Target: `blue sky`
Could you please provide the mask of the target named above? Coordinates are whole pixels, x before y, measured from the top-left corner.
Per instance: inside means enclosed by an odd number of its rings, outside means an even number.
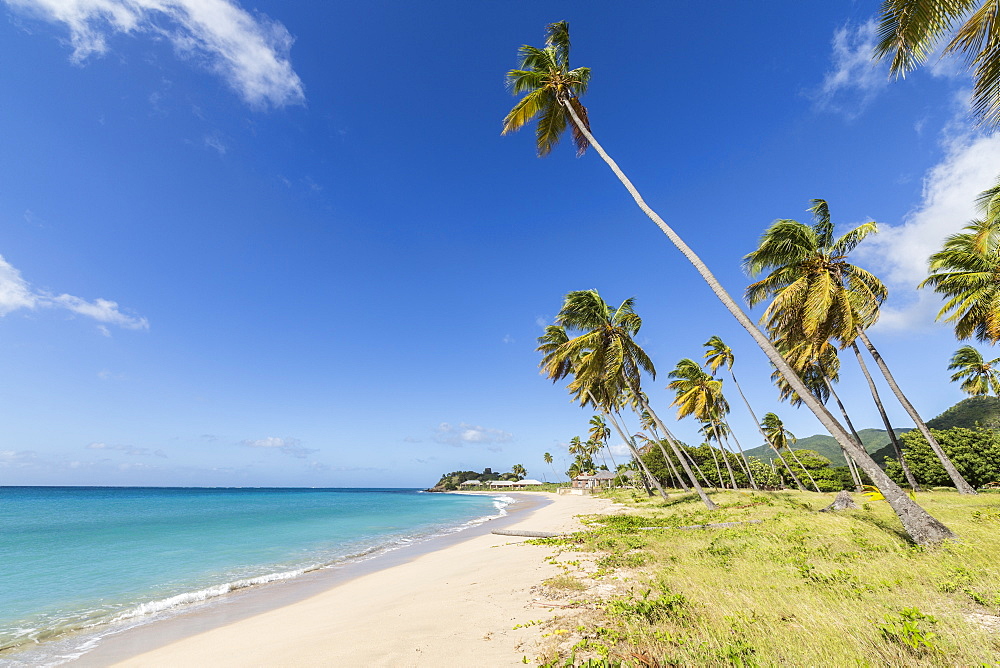
[[[532,131],[501,138],[500,121],[514,102],[502,83],[521,43],[542,44],[547,22],[570,21],[574,64],[594,70],[587,103],[594,133],[661,215],[693,246],[735,296],[749,283],[738,263],[775,218],[805,219],[810,198],[825,198],[843,227],[874,219],[882,231],[854,259],[884,278],[892,291],[883,320],[871,334],[917,407],[930,418],[962,398],[945,368],[957,344],[949,328],[932,322],[939,300],[914,288],[939,242],[973,217],[972,199],[1000,174],[1000,139],[976,131],[967,118],[969,77],[947,60],[893,82],[868,60],[877,3],[701,3],[495,2],[235,3],[222,0],[3,0],[0,4],[0,256],[0,484],[424,486],[446,471],[523,464],[532,477],[553,477],[541,457],[548,450],[565,470],[567,440],[585,432],[589,415],[537,373],[536,339],[570,290],[596,288],[611,303],[634,296],[645,323],[639,337],[660,371],[645,387],[661,416],[671,415],[665,375],[681,357],[701,357],[701,344],[716,333],[735,349],[738,373],[759,413],[775,410],[800,437],[822,431],[809,412],[778,404],[765,359],[658,230],[641,214],[596,153],[577,159],[567,144],[543,161],[535,157]],[[845,358],[841,393],[860,426],[880,426],[862,380]],[[747,448],[759,444],[749,418],[735,405],[731,423]],[[675,432],[693,443],[696,426],[681,422]],[[891,405],[893,422],[909,427],[905,414]]]

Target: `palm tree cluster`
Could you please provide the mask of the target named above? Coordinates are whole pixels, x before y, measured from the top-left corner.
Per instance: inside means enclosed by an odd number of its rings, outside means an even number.
[[[749,306],[771,299],[762,319],[766,333],[759,328],[682,238],[647,204],[633,184],[593,136],[587,111],[579,98],[589,90],[591,69],[570,67],[569,24],[563,21],[547,26],[545,47],[521,46],[519,67],[506,74],[510,90],[521,98],[503,121],[503,134],[514,132],[537,118],[536,145],[540,157],[549,154],[566,128],[571,127],[579,154],[591,146],[607,164],[641,209],[691,264],[731,314],[750,335],[775,367],[775,378],[785,397],[807,406],[862,471],[877,485],[915,542],[930,545],[955,536],[914,501],[873,461],[858,439],[825,406],[839,371],[838,351],[862,341],[891,388],[929,441],[933,439],[864,332],[876,321],[887,290],[875,276],[849,263],[846,256],[877,228],[869,222],[836,238],[825,200],[812,201],[813,225],[780,219],[767,230],[758,249],[745,257],[745,267],[752,275],[767,274],[747,289]],[[641,324],[630,299],[613,309],[594,290],[569,293],[555,322],[539,340],[543,372],[554,381],[567,378],[570,395],[581,405],[597,407],[606,417],[618,416],[625,405],[634,409],[641,418],[647,415],[686,473],[686,480],[708,506],[712,505],[666,426],[651,408],[639,382],[644,373],[656,378],[653,363],[633,339]],[[727,430],[723,418],[728,409],[715,394],[722,385],[689,359],[674,372],[678,406],[703,420],[705,435],[721,443]],[[635,439],[627,436],[615,418],[611,421],[638,462]],[[974,492],[951,466],[949,471],[959,490]],[[716,367],[726,363],[724,354]]]

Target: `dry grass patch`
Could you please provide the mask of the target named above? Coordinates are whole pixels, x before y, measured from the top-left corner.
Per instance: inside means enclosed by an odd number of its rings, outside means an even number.
[[[694,497],[677,497],[667,502],[645,501],[624,513],[588,519],[589,529],[560,544],[563,549],[585,553],[598,570],[582,576],[616,581],[623,591],[609,600],[594,600],[595,615],[571,630],[576,642],[541,654],[537,661],[541,666],[840,665],[945,666],[993,665],[1000,653],[1000,635],[990,623],[1000,612],[1000,499],[992,495],[965,497],[949,492],[921,493],[917,501],[958,533],[962,540],[930,549],[913,545],[884,501],[864,503],[860,510],[831,513],[817,512],[832,501],[832,495],[795,492],[755,493],[724,492],[713,495],[720,509],[708,512]],[[685,530],[677,527],[761,519],[760,523],[721,529]],[[563,561],[572,561],[572,552],[562,552]],[[627,493],[616,499],[628,503]]]

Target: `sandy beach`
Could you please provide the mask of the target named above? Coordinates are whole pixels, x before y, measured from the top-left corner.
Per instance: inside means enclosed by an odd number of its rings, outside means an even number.
[[[535,628],[513,629],[516,625],[553,616],[553,609],[534,605],[532,588],[560,571],[544,559],[553,549],[524,543],[528,539],[487,534],[475,536],[386,569],[359,576],[309,598],[179,640],[115,664],[134,667],[173,666],[424,666],[523,665],[522,656],[533,658],[531,646],[539,631]],[[577,515],[606,512],[612,503],[591,496],[547,496],[552,502],[520,517],[517,522],[503,528],[562,532],[580,527]]]

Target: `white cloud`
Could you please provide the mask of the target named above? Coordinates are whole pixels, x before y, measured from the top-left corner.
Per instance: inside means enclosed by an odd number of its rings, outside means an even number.
[[[609,445],[608,448],[613,456],[626,457],[631,456],[631,452],[628,446],[623,443],[615,445]]]
[[[832,42],[832,69],[827,72],[819,89],[812,94],[819,108],[844,114],[848,118],[856,118],[878,93],[889,84],[886,65],[873,63],[872,55],[876,37],[876,21],[871,20],[856,26],[848,24],[836,30]]]
[[[304,459],[310,454],[318,451],[318,449],[305,448],[299,439],[289,438],[267,437],[267,438],[252,440],[245,440],[240,443],[245,446],[257,448],[272,449],[296,458]]]
[[[136,456],[155,456],[163,458],[167,458],[166,453],[162,450],[158,449],[154,451],[147,448],[116,444],[111,445],[101,442],[92,442],[86,446],[87,449],[98,450],[103,450],[120,451],[127,455]]]
[[[957,232],[977,216],[974,201],[979,193],[995,184],[1000,173],[1000,135],[990,137],[966,134],[950,137],[946,142],[946,157],[925,176],[921,203],[898,225],[880,223],[878,235],[869,238],[857,251],[890,286],[891,301],[877,325],[882,330],[904,329],[932,321],[940,305],[939,297],[927,289],[916,291],[916,285],[927,276],[929,256],[941,248],[943,240],[949,235]]]
[[[515,340],[511,335],[507,334],[506,333],[502,339],[503,344],[509,344],[515,342]]]
[[[453,425],[443,421],[434,431],[433,438],[436,442],[458,446],[469,444],[495,444],[510,441],[514,435],[502,430],[482,427],[464,423]]]
[[[108,39],[118,33],[133,35],[148,34],[168,39],[179,56],[200,62],[219,75],[248,103],[254,106],[280,106],[304,102],[303,84],[292,68],[288,55],[293,39],[284,26],[260,14],[252,15],[230,0],[5,0],[8,4],[50,21],[62,24],[69,28],[74,62],[82,62],[92,55],[101,55],[108,51]]]
[[[117,302],[99,298],[92,302],[67,294],[55,296],[34,289],[24,280],[19,271],[0,256],[0,317],[21,309],[33,310],[42,307],[51,307],[62,308],[98,321],[128,329],[141,330],[150,328],[147,319],[122,313]],[[103,334],[109,335],[107,327],[99,326]]]

